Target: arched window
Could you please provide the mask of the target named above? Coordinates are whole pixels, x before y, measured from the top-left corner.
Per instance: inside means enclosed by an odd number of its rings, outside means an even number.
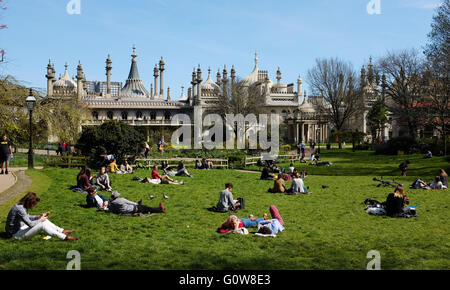
[[[124,110],[121,114],[122,120],[127,120],[128,118],[128,113],[125,111]]]
[[[99,116],[97,111],[93,111],[92,114],[92,115],[94,119],[94,120],[98,120],[98,116]]]
[[[282,113],[282,117],[283,119],[287,117],[287,113],[286,110],[283,110]]]
[[[113,118],[113,112],[112,111],[108,111],[107,114],[107,118],[110,120],[114,119]]]
[[[136,118],[138,119],[142,119],[143,115],[141,111],[137,111],[136,114]]]

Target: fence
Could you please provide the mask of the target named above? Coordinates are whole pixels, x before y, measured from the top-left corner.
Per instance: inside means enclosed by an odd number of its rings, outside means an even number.
[[[299,159],[299,155],[293,154],[288,154],[286,155],[280,155],[276,158],[275,162],[277,163],[282,162],[291,162],[295,161]],[[259,160],[263,160],[261,156],[258,157],[246,157],[244,161],[244,167],[248,167],[246,166],[257,164]]]
[[[88,157],[70,156],[47,156],[45,161],[46,165],[53,166],[59,166],[71,168],[72,167],[79,167],[87,165],[87,163]]]
[[[149,168],[153,166],[154,165],[161,165],[162,161],[166,161],[169,166],[177,166],[180,160],[181,161],[182,161],[186,167],[195,167],[195,164],[196,160],[201,160],[201,158],[162,158],[160,159],[136,159],[136,162],[142,162],[146,163],[146,167]],[[212,159],[207,159],[207,161],[211,161],[213,163],[213,167],[216,168],[228,168],[229,163],[228,159],[220,159],[214,158]],[[132,166],[136,168],[136,165]]]

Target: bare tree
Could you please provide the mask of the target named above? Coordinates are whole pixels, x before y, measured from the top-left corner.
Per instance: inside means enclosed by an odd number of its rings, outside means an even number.
[[[331,123],[337,131],[341,131],[349,120],[362,110],[363,106],[360,97],[360,89],[357,82],[355,82],[356,76],[351,64],[335,58],[328,59],[317,59],[315,67],[309,70],[307,74],[307,80],[312,90],[313,94],[323,96],[323,101],[316,104],[321,115]]]
[[[423,76],[425,68],[424,58],[414,49],[401,51],[396,53],[388,52],[387,55],[380,59],[378,65],[381,70],[385,75],[387,88],[386,95],[386,104],[391,112],[400,119],[405,121],[408,128],[408,132],[411,137],[416,138],[419,125],[424,119],[424,108],[421,104],[425,103],[424,87],[425,83]]]

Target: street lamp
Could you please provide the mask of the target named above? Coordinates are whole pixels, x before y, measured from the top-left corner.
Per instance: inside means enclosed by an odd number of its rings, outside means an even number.
[[[319,128],[321,127],[317,128],[317,132],[318,138],[317,137],[318,141],[318,148],[317,152],[320,154],[320,150],[321,134],[321,128]]]
[[[33,158],[32,139],[32,113],[36,105],[36,99],[33,95],[32,89],[30,87],[29,94],[29,95],[26,100],[26,105],[29,112],[29,141],[28,162],[28,168],[33,170],[34,166]]]

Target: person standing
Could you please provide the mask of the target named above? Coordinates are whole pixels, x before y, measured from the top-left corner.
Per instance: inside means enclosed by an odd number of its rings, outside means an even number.
[[[13,157],[13,153],[11,143],[8,139],[6,134],[2,134],[2,136],[0,142],[0,157],[1,169],[0,174],[9,174],[8,169],[9,163],[9,159]],[[5,168],[6,170],[4,172],[4,165],[5,163]]]

